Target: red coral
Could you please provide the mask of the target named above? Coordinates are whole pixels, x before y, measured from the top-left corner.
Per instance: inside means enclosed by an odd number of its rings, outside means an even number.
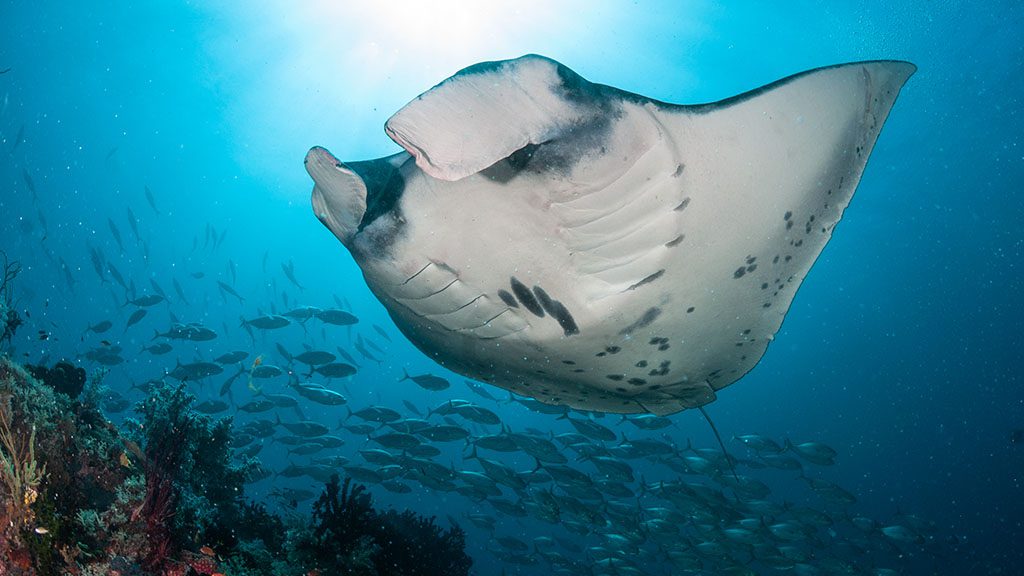
[[[186,554],[184,560],[196,573],[203,575],[211,575],[218,572],[218,562],[213,558],[208,556],[191,554]]]
[[[174,546],[170,522],[174,514],[174,505],[176,497],[172,478],[168,478],[153,467],[148,467],[146,476],[147,484],[147,491],[145,499],[135,515],[144,518],[146,523],[146,531],[150,544],[150,549],[143,562],[143,568],[152,573],[160,573],[174,551]]]

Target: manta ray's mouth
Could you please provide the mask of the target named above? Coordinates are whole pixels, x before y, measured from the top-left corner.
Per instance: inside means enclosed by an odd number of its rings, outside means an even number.
[[[314,147],[308,153],[305,162],[307,170],[316,183],[312,195],[313,208],[317,217],[342,243],[351,248],[354,237],[382,216],[395,210],[405,188],[405,180],[400,171],[404,163],[412,160],[408,154],[402,153],[376,160],[343,163],[322,147]]]
[[[348,167],[360,177],[366,190],[365,210],[357,228],[360,232],[381,216],[390,212],[395,209],[405,189],[405,178],[400,174],[400,169],[404,162],[394,165],[389,158],[379,160],[347,163]],[[398,155],[408,162],[413,159],[404,153]]]

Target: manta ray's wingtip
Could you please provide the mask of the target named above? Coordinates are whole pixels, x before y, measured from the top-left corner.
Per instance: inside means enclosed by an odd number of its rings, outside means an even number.
[[[904,82],[917,72],[918,68],[914,63],[902,60],[877,60],[873,61],[864,62],[865,65],[871,64],[883,66],[894,76],[898,78],[901,82]]]

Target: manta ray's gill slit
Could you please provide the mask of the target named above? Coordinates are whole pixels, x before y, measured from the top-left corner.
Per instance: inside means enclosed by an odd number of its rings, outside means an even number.
[[[464,304],[459,306],[451,311],[434,314],[429,314],[425,315],[426,317],[437,316],[441,316],[453,314],[462,310],[473,304],[482,298],[483,298],[487,295],[481,294],[469,301]]]
[[[421,269],[401,283],[400,285],[404,286],[414,279],[422,273],[428,268],[434,264],[431,262],[426,263]]]
[[[451,280],[441,288],[424,296],[415,298],[406,298],[400,299],[407,302],[410,301],[424,300],[433,296],[435,296],[443,292],[460,280],[456,277]]]

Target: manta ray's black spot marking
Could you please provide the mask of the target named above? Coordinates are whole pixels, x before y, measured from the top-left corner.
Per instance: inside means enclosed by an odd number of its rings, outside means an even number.
[[[678,164],[675,170],[672,175],[672,177],[678,177],[683,173],[684,169],[684,165],[682,164]]]
[[[689,307],[686,311],[687,313],[691,313],[695,311],[695,307]]]
[[[585,372],[585,370],[577,368],[572,371],[575,373],[581,373]]]
[[[622,349],[618,346],[610,346],[605,348],[605,351],[610,354],[617,354]]]
[[[497,293],[500,299],[508,306],[512,308],[518,308],[519,305],[514,296],[507,291],[503,289],[499,289]]]
[[[627,380],[627,384],[628,383],[634,386],[641,386],[647,383],[647,381],[643,379],[639,378],[631,378]]]
[[[626,377],[622,374],[608,374],[610,375],[606,375],[606,378],[613,381],[620,381],[624,379]]]
[[[631,324],[620,330],[619,334],[623,335],[627,335],[632,333],[639,329],[646,327],[656,320],[660,315],[662,311],[661,308],[653,307],[646,311],[640,318]]]
[[[661,269],[656,272],[644,278],[638,282],[628,287],[625,291],[630,291],[635,289],[646,284],[648,284],[658,279],[665,273],[665,269]]]
[[[615,391],[622,393],[627,393],[628,391],[626,388],[618,387],[614,389],[617,390]]]
[[[668,342],[668,339],[663,337],[652,337],[649,342],[650,345],[660,345]]]
[[[571,360],[562,360],[562,363],[568,365],[575,365],[576,363],[575,361]]]
[[[790,230],[793,226],[793,221],[791,220],[786,222],[786,230]]]
[[[510,282],[512,292],[523,306],[525,308],[536,316],[541,318],[545,316],[544,310],[531,291],[515,277],[511,277]]]
[[[643,368],[647,366],[649,361],[645,360],[639,360],[635,365],[636,367]]]
[[[762,290],[766,290],[768,287],[769,286],[768,283],[762,283],[761,288]]]
[[[685,236],[681,234],[672,240],[664,244],[665,247],[673,247],[679,244],[684,240]]]
[[[733,275],[735,279],[738,279],[744,276],[746,272],[746,268],[741,266],[735,271]]]
[[[553,302],[545,290],[538,286],[533,286],[533,292],[534,296],[541,306],[543,310],[549,314],[552,314],[553,306]]]
[[[573,317],[565,306],[559,301],[553,301],[553,310],[551,313],[562,327],[564,336],[570,336],[575,334],[579,334],[580,331]]]
[[[789,221],[791,218],[793,214],[792,211],[787,211],[784,215],[784,219],[785,221]]]
[[[757,264],[751,264],[745,268],[747,273],[754,272],[757,268]]]
[[[605,357],[607,354],[607,352],[603,351],[602,351],[595,354],[595,357]]]
[[[750,265],[754,263],[757,259],[755,256],[750,256],[749,254],[746,258],[746,264]]]
[[[689,204],[691,199],[688,196],[681,201],[681,203],[674,208],[674,211],[682,211],[686,209]]]
[[[779,254],[773,257],[773,264],[777,264],[780,258]]]
[[[578,327],[574,319],[567,309],[560,301],[554,300],[540,286],[534,286],[533,293],[541,307],[545,311],[558,322],[563,331],[564,336],[568,336],[580,333]],[[543,317],[543,313],[539,316]]]

